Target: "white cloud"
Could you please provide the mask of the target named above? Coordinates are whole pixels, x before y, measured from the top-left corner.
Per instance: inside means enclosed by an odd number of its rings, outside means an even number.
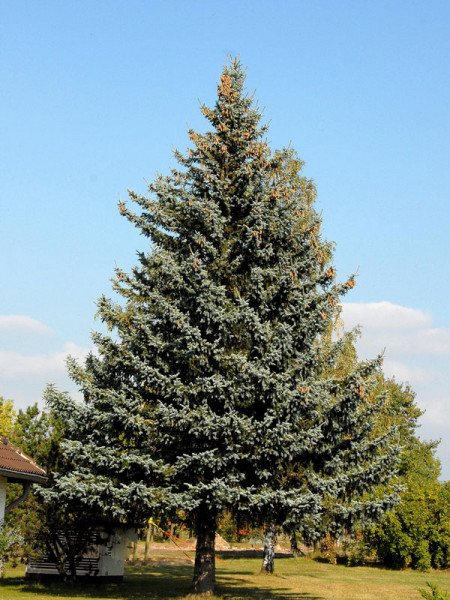
[[[426,439],[437,439],[442,438],[443,442],[436,451],[442,462],[444,480],[450,478],[450,464],[448,450],[448,441],[450,437],[450,397],[448,391],[450,387],[450,329],[433,327],[432,317],[423,311],[386,302],[377,303],[344,303],[341,316],[347,331],[360,324],[362,330],[361,337],[355,342],[360,359],[372,358],[385,350],[383,369],[387,377],[394,377],[399,382],[409,383],[416,394],[417,405],[426,412],[420,419],[418,434]]]
[[[450,429],[450,395],[444,395],[440,396],[438,395],[427,401],[424,407],[426,412],[423,418],[424,423],[426,423],[436,428],[438,435],[435,437],[440,437],[439,434],[443,434],[445,429]],[[448,438],[448,431],[447,436]]]
[[[360,325],[365,328],[376,329],[405,329],[429,327],[432,322],[432,317],[420,310],[406,307],[385,301],[374,303],[344,303],[343,308],[342,317],[347,329]]]
[[[341,316],[346,330],[350,330],[357,325],[361,325],[363,332],[362,338],[358,343],[359,350],[372,354],[377,354],[385,348],[388,356],[413,355],[445,355],[450,354],[450,329],[432,327],[432,317],[420,310],[401,306],[387,302],[377,303],[344,303]]]
[[[425,369],[417,366],[408,366],[400,361],[386,360],[383,363],[383,370],[386,376],[390,378],[393,377],[399,382],[408,382],[413,386],[417,384],[426,384],[442,380],[442,373]]]
[[[49,327],[37,320],[25,315],[0,315],[0,329],[4,329],[12,331],[17,330],[25,331],[42,334],[50,334],[54,331]]]
[[[75,358],[82,359],[87,355],[89,349],[81,347],[71,342],[66,343],[61,351],[45,354],[41,354],[27,355],[0,350],[0,376],[5,379],[26,378],[42,377],[53,376],[66,370],[66,359],[69,354]]]

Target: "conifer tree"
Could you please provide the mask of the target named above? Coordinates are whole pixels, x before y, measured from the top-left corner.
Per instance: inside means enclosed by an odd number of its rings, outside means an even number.
[[[261,112],[244,90],[245,74],[238,60],[222,71],[215,108],[200,107],[212,129],[203,134],[190,130],[191,149],[185,154],[175,151],[178,166],[149,185],[149,195],[129,194],[139,211],[122,202],[119,211],[151,241],[151,251],[139,254],[139,263],[127,274],[118,269],[112,286],[125,302],[122,306],[103,296],[98,303],[98,315],[112,333],[92,335],[97,351],[82,365],[69,361],[70,374],[85,394],[81,405],[50,387],[46,394],[48,402],[66,421],[69,435],[63,451],[74,470],[57,476],[54,489],[45,492],[62,503],[76,499],[114,519],[138,523],[151,514],[177,515],[196,528],[197,542],[193,592],[211,595],[215,586],[214,543],[218,517],[226,509],[252,521],[285,523],[310,535],[328,513],[330,528],[343,526],[364,515],[378,515],[394,502],[391,493],[376,501],[364,497],[377,483],[386,481],[395,462],[391,436],[370,437],[371,419],[379,404],[369,394],[380,360],[359,364],[343,377],[328,375],[343,349],[341,343],[322,343],[341,297],[354,286],[354,277],[337,284],[331,260],[331,245],[322,239],[320,218],[314,209],[315,186],[299,174],[301,164],[290,148],[272,153],[265,139],[267,127],[261,124]]]

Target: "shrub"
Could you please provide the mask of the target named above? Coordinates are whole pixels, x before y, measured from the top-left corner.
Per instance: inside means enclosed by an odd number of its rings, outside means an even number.
[[[22,539],[18,529],[4,524],[3,522],[0,522],[0,576],[2,576],[5,563],[12,558],[15,558],[19,546]]]
[[[425,589],[418,589],[422,596],[426,600],[449,600],[449,595],[441,590],[434,584],[427,582],[427,587],[428,585],[429,590]]]

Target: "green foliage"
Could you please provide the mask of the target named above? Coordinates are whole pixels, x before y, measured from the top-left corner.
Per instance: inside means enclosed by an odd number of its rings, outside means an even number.
[[[236,521],[233,517],[230,512],[227,511],[222,514],[218,524],[217,532],[221,535],[228,543],[241,541],[241,534],[238,533],[238,531],[242,531]]]
[[[393,379],[386,379],[380,372],[375,391],[376,395],[385,396],[385,402],[381,405],[374,423],[373,435],[378,436],[392,427],[396,428],[399,444],[402,449],[398,473],[398,482],[403,485],[402,503],[387,515],[379,526],[364,529],[365,540],[364,545],[368,544],[366,555],[376,550],[380,559],[387,565],[398,568],[409,566],[419,570],[428,570],[432,567],[446,567],[449,563],[449,519],[448,484],[441,484],[438,480],[440,473],[440,464],[434,455],[437,443],[420,441],[417,436],[418,419],[423,413],[416,405],[415,394],[409,385],[399,384]],[[360,334],[356,331],[343,336],[344,351],[337,368],[344,374],[350,372],[358,362],[355,346],[356,337]],[[361,562],[362,556],[355,558],[353,549],[362,546],[360,542],[351,541],[346,550],[348,563]]]
[[[385,402],[381,405],[374,423],[374,435],[378,436],[392,427],[396,428],[399,444],[402,449],[398,471],[398,481],[404,488],[401,497],[401,503],[376,527],[366,528],[365,537],[369,546],[377,551],[379,557],[386,565],[398,568],[410,566],[416,569],[425,571],[433,567],[445,568],[449,565],[450,547],[450,532],[449,483],[443,484],[439,482],[440,464],[434,453],[437,446],[437,442],[423,442],[417,437],[418,419],[423,413],[416,405],[415,394],[409,385],[399,384],[393,379],[386,379],[380,372],[375,394],[385,396]],[[343,373],[350,372],[357,363],[355,344],[355,332],[344,337],[345,350],[338,367]]]
[[[440,473],[440,465],[434,454],[436,443],[424,443],[414,438],[403,452],[401,464],[402,480],[406,487],[402,495],[400,504],[378,525],[367,534],[371,542],[376,547],[380,558],[386,565],[398,568],[409,567],[425,571],[431,568],[447,568],[450,564],[450,506],[449,483],[441,483],[437,480]]]
[[[374,559],[374,553],[371,547],[362,536],[359,536],[350,542],[346,542],[343,544],[345,564],[350,567],[361,566],[365,564],[368,559]]]
[[[16,528],[9,525],[0,520],[0,578],[3,574],[5,563],[14,559],[22,541],[22,537],[20,531]]]
[[[1,397],[0,398],[0,435],[9,438],[12,430],[14,417],[15,414],[12,400],[7,400]]]
[[[22,410],[20,408],[15,419],[13,429],[11,436],[11,442],[17,445],[26,453],[32,457],[40,466],[53,471],[57,466],[60,453],[59,445],[62,438],[62,426],[59,422],[54,413],[39,410],[37,403]]]
[[[219,515],[228,510],[246,522],[276,521],[311,538],[324,526],[333,531],[350,528],[362,518],[375,520],[396,501],[395,491],[372,496],[374,486],[389,481],[397,461],[392,431],[373,436],[373,421],[384,400],[375,394],[381,359],[355,365],[345,373],[336,369],[344,355],[345,341],[332,342],[330,334],[341,298],[355,285],[353,277],[339,284],[332,262],[332,245],[322,238],[320,218],[314,207],[315,185],[301,174],[302,163],[290,148],[272,153],[265,139],[267,127],[260,124],[261,114],[244,89],[245,72],[236,60],[222,74],[215,107],[200,107],[212,129],[204,134],[188,131],[193,147],[185,154],[175,151],[178,166],[149,184],[149,196],[129,192],[138,212],[121,202],[119,211],[151,241],[151,251],[139,254],[139,264],[126,274],[118,268],[113,286],[124,305],[103,297],[98,300],[98,315],[111,334],[93,334],[96,351],[82,365],[69,361],[69,373],[85,396],[82,405],[51,387],[45,393],[47,402],[65,423],[66,439],[61,445],[65,462],[73,468],[60,471],[42,497],[68,510],[75,500],[94,514],[102,514],[115,521],[142,522],[149,514],[174,516],[182,510],[185,523],[196,527],[199,538],[212,545]]]
[[[435,584],[427,582],[428,589],[419,589],[419,591],[425,600],[448,600],[450,596],[445,592],[438,588]]]
[[[238,521],[233,514],[227,511],[222,514],[218,524],[217,532],[229,543],[236,542],[246,542],[253,544],[262,542],[264,538],[264,531],[259,527],[253,527],[247,523]]]
[[[18,531],[21,537],[21,554],[25,559],[34,553],[35,542],[37,534],[42,525],[41,507],[32,490],[28,498],[19,504],[5,516],[5,523],[10,527]],[[8,504],[16,499],[23,493],[22,485],[9,483],[7,487],[7,502]]]
[[[32,492],[25,502],[20,503],[7,516],[6,521],[9,527],[14,529],[21,537],[21,557],[37,557],[45,553],[58,566],[63,576],[67,577],[67,565],[69,569],[69,577],[75,579],[77,559],[88,547],[88,536],[95,526],[101,524],[101,515],[85,510],[85,506],[75,501],[61,507],[57,500],[49,499],[46,494],[53,486],[53,473],[57,470],[61,472],[73,469],[73,465],[64,458],[61,451],[61,443],[65,435],[64,424],[53,411],[40,411],[36,404],[23,411],[19,409],[10,437],[11,441],[36,460],[40,466],[46,468],[49,480],[44,486],[35,485]],[[22,487],[17,484],[8,484],[8,503],[22,493]]]
[[[58,466],[60,453],[59,444],[62,433],[57,419],[45,411],[41,412],[36,403],[25,410],[19,410],[13,424],[9,440],[19,447],[27,454],[35,459],[38,464],[46,469],[49,473]],[[46,526],[46,512],[41,503],[36,497],[35,491],[38,486],[33,486],[30,496],[23,502],[17,505],[6,517],[6,523],[18,531],[22,539],[21,552],[24,558],[35,554],[37,543],[41,537],[41,533]],[[21,495],[23,491],[22,486],[18,484],[9,484],[7,490],[7,502],[9,503]]]

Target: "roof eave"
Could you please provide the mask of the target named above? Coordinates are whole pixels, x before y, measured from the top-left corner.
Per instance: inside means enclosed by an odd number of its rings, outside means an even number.
[[[3,468],[0,468],[0,476],[6,477],[13,483],[19,483],[22,481],[30,481],[36,483],[45,483],[48,478],[45,474],[39,475],[40,474],[22,472]]]

